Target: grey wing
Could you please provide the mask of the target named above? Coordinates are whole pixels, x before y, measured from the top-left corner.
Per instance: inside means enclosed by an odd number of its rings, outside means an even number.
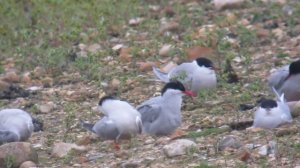
[[[273,87],[277,90],[279,90],[279,89],[283,84],[285,80],[289,74],[289,65],[285,65],[287,66],[284,66],[280,68],[270,75],[268,79],[268,83],[269,87]]]
[[[161,112],[161,110],[160,106],[156,105],[142,105],[144,106],[140,106],[137,110],[141,113],[141,117],[143,125],[143,126],[147,133],[147,129],[148,131],[152,123],[156,121],[158,119]]]
[[[107,117],[105,116],[94,125],[93,130],[100,138],[114,140],[119,134],[119,130],[117,128],[116,124],[111,120]]]
[[[159,69],[155,67],[153,67],[153,72],[158,79],[166,83],[169,82],[169,77],[168,73],[163,72]]]
[[[5,109],[1,111],[0,116],[0,129],[7,130],[9,130],[13,132],[19,136],[19,140],[22,141],[24,141],[28,139],[31,135],[33,131],[33,124],[31,116],[26,112],[22,110],[18,109]]]
[[[193,73],[195,70],[195,65],[194,67],[192,63],[183,63],[181,64],[175,68],[169,73],[170,75],[169,79],[175,79],[183,81],[187,81],[191,80],[191,75],[189,74],[193,74]]]
[[[292,118],[290,110],[288,105],[284,102],[280,102],[278,103],[282,110],[283,110],[283,114],[281,116],[282,119],[287,122],[292,122]]]
[[[15,142],[19,141],[19,139],[18,135],[13,132],[9,131],[6,131],[0,130],[0,145],[3,145],[1,144],[11,142]]]
[[[183,63],[178,66],[169,73],[169,78],[172,82],[172,80],[177,80],[183,83],[183,84],[186,88],[190,90],[191,88],[192,83],[193,81],[193,77],[192,79],[195,70],[195,66],[191,63]]]
[[[161,102],[161,96],[157,96],[157,97],[150,98],[150,99],[145,101],[140,105],[135,108],[138,109],[146,105],[153,105],[157,104]]]

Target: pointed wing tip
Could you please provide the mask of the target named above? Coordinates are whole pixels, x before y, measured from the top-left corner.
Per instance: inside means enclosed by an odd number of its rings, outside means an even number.
[[[79,119],[79,122],[82,127],[85,123],[82,119]]]
[[[284,95],[284,93],[281,93],[281,95],[279,94],[277,90],[276,90],[274,86],[271,87],[276,96],[278,100],[278,101],[283,102],[285,102]]]
[[[143,126],[142,121],[140,117],[138,115],[136,118],[136,124],[138,128],[138,133],[141,134],[143,129],[142,130]]]
[[[169,80],[168,73],[162,72],[159,68],[155,67],[153,67],[153,72],[157,79],[160,79],[158,80],[162,81],[166,83],[170,81]]]
[[[81,127],[85,129],[94,133],[96,132],[93,130],[94,124],[87,123],[82,120],[83,119],[79,119],[80,125]]]

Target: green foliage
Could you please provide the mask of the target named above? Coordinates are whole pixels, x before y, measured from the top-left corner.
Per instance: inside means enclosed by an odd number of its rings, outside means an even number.
[[[16,160],[16,158],[14,156],[10,155],[6,155],[4,159],[4,162],[5,168],[12,168],[14,164],[14,163]]]
[[[74,66],[87,78],[85,79],[100,81],[102,77],[101,69],[101,65],[98,57],[94,55],[90,55],[86,58],[77,58],[74,63]]]
[[[38,114],[40,111],[38,108],[37,104],[35,104],[29,108],[28,111],[29,111],[34,114]]]
[[[2,64],[0,64],[0,73],[1,75],[4,71],[4,68]]]
[[[190,138],[194,138],[206,136],[214,134],[212,135],[214,135],[224,132],[225,130],[221,128],[209,128],[204,130],[203,130],[199,132],[193,131],[188,133],[187,137]]]
[[[300,153],[300,143],[296,143],[294,144],[293,145],[294,150],[295,148],[296,153]]]
[[[71,128],[75,123],[74,124],[76,117],[76,113],[75,115],[77,108],[77,104],[73,103],[68,103],[64,105],[64,110],[66,113],[66,117],[65,115],[64,123],[66,131],[66,134],[65,132],[64,137],[65,141],[68,137],[68,132],[73,128]]]
[[[178,81],[184,80],[187,76],[186,72],[184,71],[180,71],[180,73],[179,71],[177,75],[172,77],[171,80],[175,80],[173,81],[178,80],[180,80]]]
[[[194,154],[199,152],[199,150],[196,146],[192,146],[186,149],[186,151],[187,155],[192,156]]]
[[[236,165],[236,167],[241,168],[247,168],[248,167],[246,163],[242,162],[237,162]]]
[[[220,166],[210,165],[207,163],[201,163],[197,166],[193,168],[217,168]]]
[[[256,41],[257,41],[256,37],[256,33],[250,29],[242,25],[238,25],[237,29],[238,39],[239,39],[241,48],[245,47],[249,47],[253,45],[255,45]]]
[[[228,52],[228,51],[231,47],[230,42],[229,44],[228,40],[225,39],[227,32],[228,34],[227,30],[223,29],[218,29],[216,30],[217,38],[217,50],[219,54],[224,54]]]
[[[285,58],[289,57],[289,54],[287,53],[285,53],[281,51],[282,52],[279,52],[276,56],[276,57],[281,58]]]
[[[31,69],[37,66],[43,66],[47,68],[56,69],[60,70],[66,63],[67,50],[75,43],[81,41],[97,42],[107,40],[108,35],[107,30],[108,26],[113,25],[124,25],[131,17],[137,17],[138,11],[138,7],[141,1],[133,0],[129,2],[112,0],[90,1],[78,1],[68,0],[62,1],[58,0],[36,1],[28,1],[30,0],[18,1],[13,0],[11,1],[0,1],[0,18],[1,22],[0,29],[0,49],[5,57],[9,57],[17,52],[18,53],[16,59],[22,67]]]

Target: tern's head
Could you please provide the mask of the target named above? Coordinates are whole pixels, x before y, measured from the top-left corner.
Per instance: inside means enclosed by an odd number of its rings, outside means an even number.
[[[203,67],[203,66],[207,68],[214,69],[214,67],[212,61],[208,59],[203,57],[200,57],[195,60],[197,62],[198,66]]]
[[[111,109],[114,108],[114,102],[112,101],[116,100],[117,100],[117,99],[111,96],[105,96],[103,97],[99,100],[98,107],[105,115],[108,115],[108,111],[110,111],[107,109]]]
[[[270,115],[272,113],[273,109],[277,108],[278,105],[277,102],[271,99],[264,99],[261,101],[260,108],[261,110],[260,111],[264,113],[262,114]]]
[[[300,60],[298,60],[296,61],[291,63],[289,67],[289,77],[291,75],[300,74]]]
[[[187,91],[182,83],[178,81],[174,81],[167,83],[163,88],[161,92],[162,95],[166,94],[166,93],[174,95],[179,94],[183,95],[184,94],[190,96],[194,96],[194,95],[191,91]]]
[[[261,106],[260,104],[261,108],[270,109],[278,107],[277,106],[277,102],[271,99],[265,99],[261,101]]]
[[[113,100],[117,100],[113,97],[111,96],[105,96],[103,97],[99,100],[98,106],[99,104],[100,108],[102,106],[108,102]]]

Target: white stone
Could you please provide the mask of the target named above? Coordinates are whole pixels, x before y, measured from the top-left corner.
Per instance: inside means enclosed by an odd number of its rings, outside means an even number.
[[[122,44],[118,44],[116,45],[113,47],[112,46],[112,50],[117,51],[118,51],[125,46]]]
[[[7,143],[0,146],[0,167],[5,167],[5,158],[6,160],[9,156],[15,159],[12,160],[12,167],[19,167],[23,162],[28,161],[32,161],[36,163],[38,162],[38,157],[37,153],[31,145],[30,143],[24,142],[10,142],[12,143]]]
[[[266,156],[268,153],[268,146],[266,145],[263,146],[258,149],[258,154],[263,155],[261,156]]]
[[[213,2],[216,9],[219,10],[226,8],[231,8],[236,7],[241,5],[246,1],[244,0],[214,0]]]
[[[135,26],[141,23],[144,19],[142,18],[133,18],[129,20],[129,25],[134,26]]]
[[[169,144],[165,145],[163,148],[163,150],[167,157],[172,157],[186,154],[188,148],[195,147],[197,147],[196,143],[190,140],[186,139],[177,139],[179,140],[175,140]]]
[[[88,51],[94,54],[100,51],[102,48],[99,44],[95,43],[96,44],[93,44],[87,47],[87,51]]]
[[[227,148],[232,148],[237,149],[241,147],[242,146],[240,141],[239,141],[237,137],[230,135],[229,136],[225,136],[222,140],[219,141],[218,145],[218,149],[222,151],[223,150]]]
[[[75,144],[60,142],[59,143],[55,143],[52,151],[52,156],[54,157],[58,157],[60,158],[66,156],[70,150],[73,150],[71,149],[78,151],[85,151],[87,150],[85,146],[79,146]]]
[[[164,44],[166,45],[163,45],[161,49],[159,51],[159,55],[162,56],[168,56],[172,48],[172,45],[168,44]]]

